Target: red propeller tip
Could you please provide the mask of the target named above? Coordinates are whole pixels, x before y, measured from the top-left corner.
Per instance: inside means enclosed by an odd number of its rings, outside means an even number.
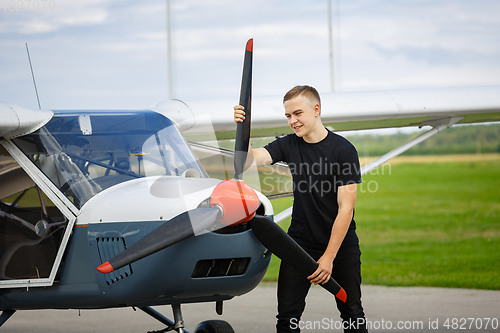
[[[248,40],[246,46],[246,50],[252,52],[253,52],[253,38],[252,38]]]
[[[342,287],[340,290],[335,296],[343,302],[345,303],[347,299],[347,296],[345,291]]]
[[[109,273],[113,271],[115,271],[109,262],[109,261],[106,262],[100,265],[97,269],[98,270],[102,273]]]

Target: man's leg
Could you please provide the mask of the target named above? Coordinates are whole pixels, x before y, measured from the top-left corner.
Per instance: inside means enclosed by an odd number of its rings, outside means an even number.
[[[361,302],[361,283],[360,254],[359,246],[355,245],[347,248],[341,248],[338,253],[334,261],[334,265],[332,277],[343,287],[347,295],[347,299],[346,304],[342,302],[336,298],[337,305],[344,323],[344,332],[367,332],[365,316]]]
[[[291,332],[295,333],[300,332],[299,325],[299,321],[304,310],[305,306],[305,298],[311,285],[307,277],[302,274],[289,265],[281,262],[278,281],[278,311],[276,328],[278,333],[287,333]]]

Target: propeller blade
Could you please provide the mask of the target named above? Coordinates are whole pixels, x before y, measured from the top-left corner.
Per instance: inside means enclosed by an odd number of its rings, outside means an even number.
[[[314,273],[318,267],[318,263],[280,227],[275,223],[264,216],[256,215],[251,222],[252,229],[256,237],[264,246],[278,257],[284,262],[288,264],[297,270],[308,276]],[[332,278],[324,284],[319,284],[345,303],[347,298],[346,291]]]
[[[104,263],[97,268],[101,273],[108,273],[127,265],[177,243],[194,235],[194,234],[203,230],[214,223],[220,215],[221,211],[217,208],[197,208],[178,215],[165,223],[108,261]]]
[[[241,180],[248,152],[250,136],[251,112],[252,75],[253,38],[247,41],[246,47],[243,70],[239,104],[245,107],[245,118],[243,122],[237,123],[235,146],[234,171],[235,169],[234,179]]]

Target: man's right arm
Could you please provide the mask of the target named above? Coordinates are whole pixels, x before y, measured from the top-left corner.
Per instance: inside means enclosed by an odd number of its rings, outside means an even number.
[[[253,157],[257,165],[269,165],[273,162],[271,156],[267,150],[268,149],[262,148],[252,149],[251,144],[249,146],[249,152]],[[245,118],[244,106],[238,105],[234,107],[234,119],[235,123],[242,122]]]

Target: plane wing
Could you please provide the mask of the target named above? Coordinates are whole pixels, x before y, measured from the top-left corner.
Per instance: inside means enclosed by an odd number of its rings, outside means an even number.
[[[500,121],[500,86],[442,88],[388,91],[322,93],[322,119],[325,126],[334,131],[357,130],[382,128],[431,125],[437,121],[454,117],[460,117],[458,124]],[[149,108],[163,114],[176,122],[190,141],[206,141],[206,134],[216,134],[217,139],[230,139],[235,137],[235,125],[233,119],[233,108],[237,101],[232,99],[225,100],[215,99],[182,102],[175,100],[155,104]],[[252,111],[252,137],[272,137],[291,133],[286,120],[282,103],[282,96],[254,97]],[[51,119],[53,112],[49,110],[32,110],[19,106],[0,102],[0,138],[10,138],[35,131]]]
[[[322,93],[322,116],[323,124],[333,131],[357,130],[383,128],[432,125],[437,121],[460,117],[459,124],[500,121],[500,86],[443,88],[387,91]],[[212,125],[218,139],[235,138],[235,126],[232,113],[237,100],[206,100],[204,101],[187,101],[183,107],[186,111],[170,110],[160,103],[151,108],[158,112],[164,113],[172,119],[183,123],[184,134],[191,140],[203,142],[203,135]],[[252,137],[272,137],[291,133],[286,120],[282,103],[282,96],[270,96],[268,97],[255,97],[252,103]],[[186,120],[185,113],[190,112],[194,119]],[[209,114],[209,119],[202,115]]]

